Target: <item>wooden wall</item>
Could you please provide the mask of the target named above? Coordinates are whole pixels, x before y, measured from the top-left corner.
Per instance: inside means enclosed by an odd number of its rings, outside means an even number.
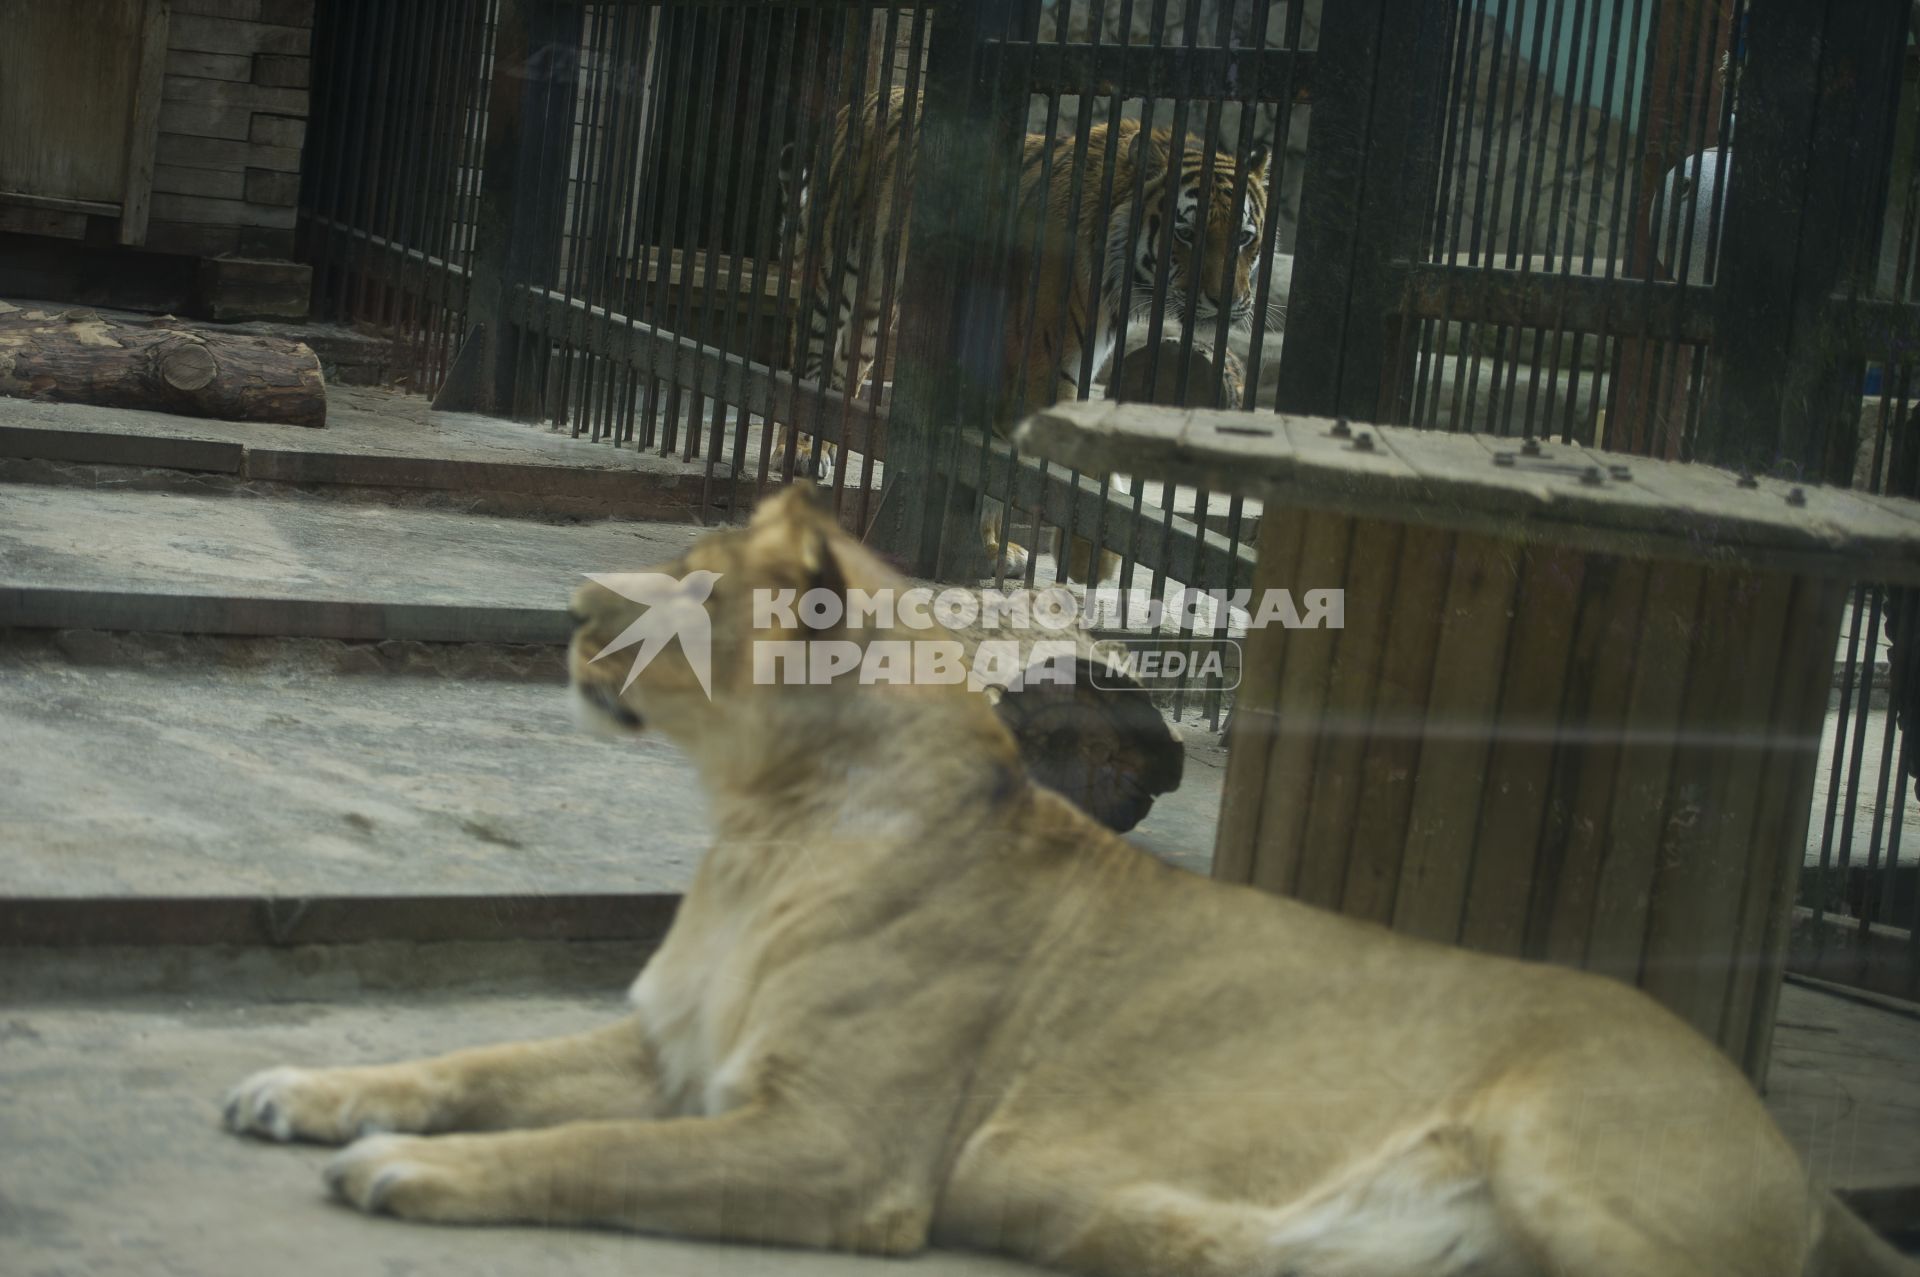
[[[291,257],[308,111],[309,57],[314,0],[172,0],[146,247],[204,256]]]

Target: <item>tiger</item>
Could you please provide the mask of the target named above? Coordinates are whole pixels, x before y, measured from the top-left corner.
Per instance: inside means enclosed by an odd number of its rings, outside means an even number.
[[[1223,151],[1182,146],[1170,219],[1166,206],[1173,131],[1126,121],[1089,127],[1084,148],[1072,137],[1028,133],[1024,138],[1001,380],[991,427],[1003,437],[1026,413],[1093,390],[1082,375],[1103,371],[1127,322],[1149,319],[1163,257],[1168,275],[1161,308],[1165,327],[1177,333],[1191,315],[1197,338],[1212,334],[1224,310],[1230,329],[1251,327],[1268,198],[1268,149],[1256,143],[1242,161]],[[845,390],[849,344],[860,341],[854,388],[869,375],[881,324],[894,325],[903,288],[915,150],[912,139],[901,149],[908,94],[897,88],[868,96],[858,117],[842,107],[827,142],[827,181],[817,185],[789,145],[781,154],[780,176],[790,268],[803,274],[808,232],[818,230],[802,323],[793,326],[788,356],[798,378]],[[989,557],[1000,557],[998,502],[986,502],[982,531]],[[1076,537],[1069,569],[1074,579],[1089,580],[1090,548]],[[1024,571],[1025,549],[1007,546],[1008,570]],[[1110,156],[1113,167],[1110,208],[1101,208]],[[1118,568],[1118,558],[1102,552],[1101,578]],[[823,208],[811,208],[815,187],[828,192]],[[891,260],[894,273],[890,293],[880,277]],[[1236,187],[1245,191],[1236,216]],[[848,251],[835,254],[844,235]]]
[[[855,130],[851,107],[840,108],[826,142],[827,170],[823,187],[830,194],[816,215],[812,205],[812,171],[789,142],[779,153],[778,171],[782,216],[778,232],[790,273],[803,280],[802,317],[791,327],[787,356],[796,377],[838,391],[858,390],[867,380],[875,358],[884,296],[891,301],[885,320],[891,330],[904,280],[906,226],[910,212],[903,196],[911,190],[915,146],[900,146],[908,102],[907,90],[898,86],[884,96],[877,92],[867,95]],[[820,441],[818,467],[811,466],[815,445],[810,436],[801,433],[796,441],[797,468],[812,470],[821,483],[830,483],[836,450],[832,442]],[[848,350],[859,336],[857,372],[848,385]],[[888,262],[894,263],[890,295],[882,278]],[[810,232],[817,231],[812,253],[808,251]],[[784,455],[783,443],[776,443],[775,457]]]
[[[1125,120],[1111,137],[1107,124],[1090,127],[1081,174],[1078,216],[1070,227],[1078,145],[1072,137],[1053,140],[1051,162],[1043,166],[1029,158],[1022,179],[1018,227],[1029,228],[1025,243],[1016,243],[1016,304],[1005,326],[1007,393],[996,426],[1004,430],[1023,415],[1067,397],[1085,397],[1092,387],[1080,384],[1085,367],[1098,374],[1112,356],[1122,327],[1150,319],[1161,258],[1168,258],[1162,324],[1176,333],[1186,324],[1189,303],[1196,336],[1204,346],[1225,309],[1230,329],[1250,328],[1254,313],[1259,250],[1267,209],[1267,148],[1255,143],[1243,164],[1226,154],[1185,146],[1179,161],[1171,221],[1167,216],[1167,184],[1172,135],[1166,127],[1144,133],[1137,121]],[[1109,152],[1115,156],[1112,207],[1100,209]],[[1038,286],[1031,329],[1027,326],[1025,288]],[[1038,270],[1034,270],[1031,227],[1042,222]],[[1244,199],[1236,222],[1234,192],[1244,168]],[[1138,207],[1139,234],[1131,236]]]

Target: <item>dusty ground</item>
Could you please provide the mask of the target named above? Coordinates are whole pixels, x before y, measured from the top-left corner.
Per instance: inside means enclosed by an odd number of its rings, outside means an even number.
[[[0,1011],[0,1091],[34,1100],[0,1107],[0,1271],[27,1277],[181,1274],[185,1277],[259,1277],[263,1275],[384,1274],[390,1277],[520,1277],[532,1273],[666,1277],[848,1277],[895,1272],[936,1277],[980,1277],[1036,1271],[984,1257],[937,1253],[906,1263],[757,1248],[716,1246],[583,1230],[431,1228],[365,1217],[329,1202],[320,1180],[321,1148],[275,1146],[228,1136],[216,1124],[224,1087],[256,1068],[293,1060],[374,1060],[513,1037],[565,1032],[595,1024],[618,1011],[617,989],[600,999],[360,1000],[354,1005],[149,1002]]]
[[[365,1218],[327,1201],[318,1177],[323,1151],[236,1139],[217,1129],[217,1105],[225,1086],[254,1069],[282,1063],[372,1062],[497,1040],[577,1030],[619,1013],[618,988],[599,996],[455,997],[363,995],[345,1003],[211,997],[77,1000],[0,1010],[0,1093],[33,1099],[0,1108],[0,1270],[25,1275],[180,1273],[199,1277],[355,1273],[491,1277],[557,1270],[579,1275],[644,1273],[661,1277],[909,1273],[937,1277],[1036,1271],[990,1258],[936,1253],[903,1263],[648,1239],[605,1232],[536,1229],[438,1229]],[[1899,1065],[1920,1053],[1920,1023],[1790,985],[1785,994],[1770,1105],[1823,1180],[1843,1186],[1894,1183],[1920,1147],[1920,1077]]]

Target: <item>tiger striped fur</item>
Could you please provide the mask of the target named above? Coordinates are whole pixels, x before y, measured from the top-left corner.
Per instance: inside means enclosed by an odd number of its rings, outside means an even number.
[[[1187,146],[1180,158],[1171,221],[1168,217],[1166,190],[1171,132],[1162,128],[1145,135],[1134,121],[1122,121],[1111,139],[1106,124],[1090,128],[1077,211],[1072,207],[1076,143],[1070,137],[1055,140],[1046,173],[1031,153],[1023,176],[1020,227],[1031,228],[1044,221],[1037,271],[1032,261],[1031,230],[1016,262],[1025,272],[1014,277],[1020,292],[1038,283],[1031,328],[1025,306],[1017,303],[1006,327],[1008,397],[1001,428],[1063,397],[1084,397],[1085,347],[1092,343],[1091,371],[1097,375],[1111,357],[1125,320],[1149,320],[1162,256],[1168,258],[1162,320],[1175,333],[1185,324],[1191,301],[1196,336],[1206,345],[1224,308],[1232,328],[1246,328],[1253,318],[1258,250],[1267,211],[1266,151],[1257,146],[1246,164],[1244,204],[1235,222],[1234,193],[1240,167],[1231,156]],[[1112,207],[1103,216],[1100,202],[1111,150],[1114,160]],[[1138,186],[1139,234],[1132,236]]]
[[[994,428],[1003,434],[1031,410],[1091,391],[1082,378],[1105,368],[1124,324],[1150,317],[1157,278],[1165,258],[1164,323],[1175,333],[1190,319],[1205,346],[1225,310],[1230,328],[1245,329],[1253,318],[1258,253],[1267,211],[1267,152],[1257,145],[1243,165],[1228,154],[1187,146],[1179,157],[1170,218],[1167,198],[1172,132],[1125,122],[1090,127],[1083,157],[1074,138],[1025,137],[1010,295],[1014,299],[1004,324],[1005,362]],[[900,150],[907,94],[869,95],[853,130],[851,110],[840,110],[827,145],[827,180],[816,184],[809,169],[795,166],[791,146],[782,154],[783,236],[794,272],[806,273],[803,321],[794,325],[788,356],[799,378],[841,390],[863,383],[871,370],[880,323],[893,324],[903,283],[915,147]],[[1086,581],[1089,548],[1076,540],[1071,571]],[[1236,220],[1235,189],[1244,168],[1244,195]],[[824,208],[810,206],[816,189],[829,192]],[[1103,554],[1102,577],[1119,562]],[[1102,209],[1102,194],[1111,189],[1111,208]],[[892,261],[891,289],[881,276]]]
[[[799,378],[840,391],[858,390],[870,373],[875,356],[884,297],[896,310],[906,259],[904,243],[908,213],[904,195],[911,190],[914,148],[899,149],[908,95],[898,87],[883,99],[877,92],[866,97],[856,131],[850,131],[851,110],[844,107],[837,113],[827,147],[826,200],[817,212],[812,206],[813,176],[790,144],[781,151],[779,177],[782,196],[781,240],[789,257],[789,269],[803,280],[802,315],[789,336],[789,363]],[[830,482],[835,445],[821,442],[821,481]],[[812,458],[814,442],[802,433],[796,451],[803,460]],[[895,268],[890,290],[882,274],[890,260]],[[856,358],[858,371],[849,383],[848,364]]]

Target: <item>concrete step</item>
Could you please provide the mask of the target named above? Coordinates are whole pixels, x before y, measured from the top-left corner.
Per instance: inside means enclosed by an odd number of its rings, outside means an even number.
[[[632,934],[684,889],[711,836],[705,800],[690,760],[656,733],[608,741],[576,726],[558,648],[13,630],[0,633],[0,922],[15,935],[55,942],[335,943],[347,940],[609,940]],[[1133,837],[1153,854],[1204,874],[1208,868],[1224,753],[1195,734],[1186,783],[1160,801]],[[388,902],[374,913],[323,904],[341,899]],[[118,910],[57,908],[59,902],[115,902]]]
[[[328,1150],[237,1139],[218,1128],[218,1107],[225,1088],[256,1069],[284,1063],[371,1063],[491,1042],[578,1031],[621,1015],[620,985],[612,984],[597,995],[508,998],[362,994],[339,1003],[257,1001],[235,988],[187,999],[98,999],[69,1004],[8,1008],[0,1022],[0,1091],[33,1101],[0,1105],[0,1140],[9,1168],[32,1174],[8,1175],[0,1243],[7,1272],[256,1277],[260,1274],[410,1273],[420,1277],[511,1277],[561,1270],[575,1277],[643,1273],[661,1277],[863,1277],[910,1272],[917,1277],[1013,1277],[1038,1270],[990,1257],[935,1251],[906,1263],[841,1255],[658,1239],[601,1230],[431,1227],[364,1216],[328,1201],[319,1173]]]
[[[329,385],[329,425],[319,430],[280,425],[213,421],[164,413],[0,399],[0,481],[199,492],[303,492],[343,499],[543,519],[619,518],[718,522],[755,503],[760,426],[751,429],[738,484],[728,461],[688,460],[572,436],[565,430],[474,414],[430,412],[427,399],[378,388]]]
[[[310,640],[230,641],[79,634],[15,635],[0,647],[0,875],[6,896],[57,899],[526,897],[672,894],[683,889],[708,839],[708,818],[690,761],[657,734],[610,741],[582,732],[573,720],[557,648],[517,652],[415,644],[366,645]]]
[[[565,600],[585,572],[633,570],[676,558],[704,531],[688,525],[603,521],[586,525],[558,525],[507,518],[286,497],[272,499],[22,484],[0,484],[0,627],[71,628],[360,639],[555,643],[565,640]]]

